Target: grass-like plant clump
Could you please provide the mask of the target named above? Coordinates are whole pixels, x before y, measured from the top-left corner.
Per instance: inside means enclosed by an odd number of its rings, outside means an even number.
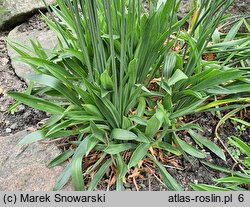
[[[17,100],[17,104],[22,103],[34,108],[50,113],[51,117],[41,129],[26,136],[19,144],[27,144],[44,139],[67,138],[70,148],[52,161],[48,167],[55,166],[72,157],[55,185],[54,190],[60,190],[71,177],[75,190],[94,190],[108,169],[112,169],[117,190],[123,190],[123,184],[129,169],[139,168],[146,161],[158,167],[163,181],[169,190],[182,190],[182,188],[163,166],[157,152],[171,153],[175,155],[183,155],[187,160],[189,155],[202,159],[207,156],[203,149],[210,151],[225,161],[225,155],[222,149],[211,141],[198,133],[203,130],[198,124],[182,122],[184,116],[198,112],[212,110],[219,111],[249,104],[249,58],[250,34],[238,34],[239,27],[245,22],[239,19],[227,35],[220,33],[216,28],[226,21],[225,12],[233,1],[225,0],[203,0],[193,3],[191,10],[184,18],[178,20],[177,15],[180,1],[168,0],[150,1],[150,11],[144,12],[141,0],[57,0],[56,5],[48,7],[52,15],[51,19],[43,16],[49,26],[58,36],[58,43],[50,52],[37,42],[32,42],[32,47],[25,46],[20,43],[9,40],[9,44],[20,54],[19,60],[31,66],[34,70],[34,74],[28,76],[30,86],[26,93],[10,92],[10,96]],[[196,146],[186,142],[180,135],[184,131],[192,138]],[[96,158],[94,162],[82,162],[94,154]],[[183,25],[189,22],[189,28],[185,31]],[[87,179],[91,175],[91,182]]]

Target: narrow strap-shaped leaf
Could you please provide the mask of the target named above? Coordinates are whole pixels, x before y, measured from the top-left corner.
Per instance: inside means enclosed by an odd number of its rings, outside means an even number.
[[[139,99],[139,103],[137,108],[136,111],[138,117],[142,117],[145,111],[146,107],[146,103],[145,98],[141,97]]]
[[[196,91],[190,90],[183,90],[185,91],[180,91],[179,93],[184,95],[188,95],[193,96],[199,99],[202,99],[203,97],[204,96],[200,93]]]
[[[73,103],[79,106],[81,106],[82,103],[81,102],[78,98],[74,91],[70,90],[60,81],[52,76],[46,75],[31,75],[27,76],[27,78],[32,81],[37,82],[37,83],[45,85],[55,89],[56,90],[60,93],[66,98]]]
[[[137,145],[136,144],[128,143],[123,143],[121,144],[111,144],[103,151],[107,153],[107,154],[111,154],[112,155],[120,153],[124,151],[136,148]]]
[[[93,191],[96,186],[98,183],[103,177],[108,168],[111,166],[112,160],[111,158],[109,159],[105,162],[94,176],[92,180],[88,189],[88,191]]]
[[[112,138],[118,140],[122,140],[126,141],[131,140],[135,140],[137,139],[137,135],[130,131],[122,129],[116,128],[112,130],[111,135]]]
[[[90,128],[92,133],[94,137],[101,141],[101,142],[106,143],[105,139],[104,141],[105,131],[97,127],[94,122],[91,121],[90,124]]]
[[[131,157],[129,162],[128,167],[129,168],[136,166],[139,162],[140,161],[145,157],[148,152],[148,150],[151,145],[150,143],[143,143],[141,144],[136,148]]]
[[[236,137],[233,136],[229,138],[232,143],[233,140],[233,144],[237,147],[239,147],[249,158],[250,156],[250,147],[244,142],[240,139]]]
[[[50,135],[54,134],[59,131],[61,131],[65,129],[65,130],[72,126],[76,126],[77,124],[81,124],[81,121],[76,122],[76,121],[69,120],[65,120],[58,124],[56,124],[52,127],[51,127],[49,131],[47,132],[46,137],[50,137]]]
[[[78,130],[63,130],[52,134],[47,137],[49,138],[53,138],[51,139],[56,138],[60,138],[68,136],[77,135],[80,133],[80,129],[76,129]]]
[[[235,177],[225,177],[217,179],[216,178],[216,182],[221,183],[230,183],[245,184],[250,184],[250,176],[247,178],[238,177],[234,176]]]
[[[167,171],[162,165],[159,161],[158,161],[150,154],[148,154],[148,158],[149,156],[151,160],[157,165],[160,172],[163,180],[166,185],[167,186],[169,190],[176,191],[182,191],[182,188],[181,187],[176,181]]]
[[[164,76],[165,78],[169,79],[175,66],[176,62],[176,54],[174,53],[169,52],[166,56],[164,62],[164,66],[163,70]]]
[[[63,187],[68,181],[71,175],[71,173],[72,163],[69,163],[64,169],[58,178],[54,186],[53,191],[58,191],[62,189]]]
[[[234,25],[230,30],[226,36],[223,42],[228,42],[233,40],[237,34],[240,28],[243,23],[243,19],[242,19]]]
[[[103,118],[103,117],[101,113],[98,108],[94,105],[90,104],[84,104],[83,107],[86,112],[92,115],[95,115],[101,118]]]
[[[204,184],[195,184],[197,185],[191,184],[190,186],[196,191],[230,191],[230,189],[220,187]]]
[[[147,126],[147,121],[146,120],[142,118],[137,116],[132,116],[134,117],[130,117],[128,118],[136,124],[138,124],[143,126]]]
[[[250,123],[246,121],[236,118],[230,118],[230,119],[235,121],[248,127],[250,127]]]
[[[193,131],[191,128],[189,131],[188,131],[192,138],[200,143],[205,146],[219,157],[224,160],[226,160],[225,154],[223,152],[218,146],[209,140]]]
[[[105,153],[102,153],[101,157],[98,159],[99,160],[95,162],[91,167],[87,169],[86,174],[89,174],[95,170],[103,161],[106,157],[107,155],[108,154],[104,152]]]
[[[226,104],[238,102],[250,102],[250,98],[236,98],[232,99],[226,99],[222,100],[214,101],[210,103],[200,107],[195,110],[195,112],[199,112],[213,107],[219,106],[223,104]]]
[[[65,68],[59,65],[54,63],[51,61],[40,58],[29,56],[22,57],[24,56],[20,57],[19,56],[18,60],[22,61],[28,64],[34,65],[38,68],[43,68],[45,69],[58,79],[60,80],[66,85],[72,88],[73,88],[73,85],[68,78],[73,76],[65,69]]]
[[[198,107],[208,98],[206,97],[193,103],[191,104],[193,105],[189,106],[176,110],[173,114],[170,115],[170,119],[172,119],[186,115],[192,113],[196,110],[198,110],[197,107]]]
[[[97,139],[92,136],[89,135],[81,142],[76,151],[72,159],[71,165],[72,163],[71,173],[73,185],[75,189],[75,190],[79,191],[84,190],[85,187],[83,178],[82,167],[82,160],[85,155],[86,157],[88,153],[95,147],[98,142],[97,143]]]
[[[83,180],[82,163],[82,158],[84,157],[79,156],[77,157],[72,160],[72,164],[71,173],[72,181],[75,191],[83,191],[85,187],[84,180]]]
[[[77,148],[77,149],[73,157],[73,159],[76,157],[82,157],[86,155],[87,156],[90,151],[96,146],[98,142],[96,138],[91,135],[90,135],[86,137],[85,137],[78,147]]]
[[[46,120],[45,127],[51,127],[63,118],[64,115],[58,114],[54,114],[56,115],[52,115],[47,121]]]
[[[19,142],[18,144],[21,145],[30,144],[37,141],[44,139],[46,134],[46,130],[40,130],[33,132],[27,135],[20,141]]]
[[[249,176],[243,173],[236,171],[232,172],[232,171],[233,170],[229,169],[219,166],[215,165],[208,162],[201,161],[202,163],[211,168],[218,171],[228,173],[228,174],[232,174],[233,172],[233,176],[234,175],[245,178],[249,178]]]
[[[113,88],[113,84],[112,79],[109,75],[106,69],[102,74],[101,73],[100,80],[102,85],[105,90],[112,90]]]
[[[117,154],[116,158],[115,159],[117,164],[118,170],[118,175],[116,185],[116,190],[118,191],[122,191],[124,189],[123,184],[123,180],[126,174],[128,169],[126,164],[122,156],[120,155],[122,154]]]
[[[221,71],[214,75],[212,75],[201,81],[197,84],[190,88],[195,91],[200,91],[205,90],[214,86],[216,86],[220,84],[222,84],[228,81],[239,78],[244,74],[242,71],[236,70],[232,70],[228,71]]]
[[[33,108],[43,111],[48,112],[54,114],[61,114],[64,112],[64,108],[61,107],[55,104],[45,100],[41,98],[38,98],[32,95],[30,95],[14,92],[9,92],[8,94],[15,99]]]
[[[167,83],[168,83],[169,86],[171,86],[178,82],[179,81],[186,79],[188,79],[187,75],[183,72],[181,70],[177,69],[170,79],[169,79]]]
[[[145,136],[151,137],[153,138],[162,125],[164,120],[164,112],[161,110],[159,110],[157,109],[155,114],[148,120],[145,133],[147,135]]]
[[[52,160],[50,162],[48,165],[48,168],[52,168],[64,162],[74,154],[74,150],[68,149],[70,150],[67,150],[56,157]]]
[[[198,158],[204,158],[207,156],[204,153],[199,150],[195,149],[194,147],[187,143],[183,141],[174,133],[174,139],[178,144],[181,148],[182,150],[191,155]]]
[[[96,106],[97,106],[99,110],[112,126],[113,128],[118,127],[119,127],[119,115],[115,107],[108,99],[104,97],[105,98],[100,97],[96,92],[93,91],[91,92],[95,99]]]
[[[170,144],[162,141],[158,142],[157,142],[152,145],[156,148],[164,149],[162,150],[169,152],[170,152],[176,155],[181,155],[181,152],[176,148]]]

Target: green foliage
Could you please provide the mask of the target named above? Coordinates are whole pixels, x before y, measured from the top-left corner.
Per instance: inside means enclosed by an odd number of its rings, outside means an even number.
[[[247,170],[243,171],[245,172],[233,171],[230,169],[225,168],[214,165],[210,163],[202,162],[206,165],[211,168],[211,169],[220,171],[225,173],[229,175],[218,179],[213,180],[217,183],[215,185],[195,184],[191,184],[191,186],[194,190],[199,191],[227,191],[231,190],[238,191],[242,191],[247,190],[243,187],[250,184],[250,173],[249,166],[248,164]],[[219,187],[218,185],[222,186],[224,187]],[[249,147],[248,145],[248,149],[250,149]]]
[[[19,60],[31,66],[36,74],[27,77],[32,82],[36,83],[31,91],[24,94],[15,92],[8,93],[19,102],[43,111],[51,113],[51,117],[42,129],[29,135],[22,140],[19,144],[28,144],[41,139],[74,136],[74,143],[77,147],[60,155],[50,163],[50,167],[60,163],[73,154],[72,159],[59,178],[53,190],[60,190],[71,176],[76,191],[87,189],[84,183],[82,168],[82,159],[94,151],[101,155],[98,161],[87,170],[84,175],[94,172],[94,177],[88,188],[93,191],[97,184],[111,165],[116,168],[116,182],[117,190],[122,190],[124,178],[129,168],[137,167],[139,162],[146,157],[154,162],[158,168],[167,187],[171,190],[181,190],[180,186],[159,162],[149,153],[149,149],[159,149],[179,155],[187,153],[198,158],[205,158],[205,154],[201,150],[205,146],[221,158],[225,159],[223,152],[209,140],[194,131],[201,128],[194,124],[181,122],[179,118],[183,116],[204,110],[213,109],[220,105],[235,102],[245,102],[249,101],[245,94],[249,85],[249,72],[244,69],[229,66],[229,58],[224,66],[220,61],[206,61],[202,59],[203,53],[217,47],[207,47],[216,28],[222,21],[223,14],[232,2],[227,0],[203,1],[195,8],[181,20],[177,20],[178,3],[174,0],[166,0],[156,1],[151,5],[149,13],[144,13],[140,1],[132,0],[118,0],[114,1],[88,0],[65,1],[57,0],[57,5],[48,7],[49,11],[54,13],[59,19],[43,17],[49,26],[56,34],[58,38],[58,45],[50,51],[45,50],[39,43],[33,42],[30,48],[11,40],[7,41],[20,55]],[[181,139],[178,132],[188,130],[190,135],[198,145],[192,146]],[[189,32],[179,29],[191,18]],[[224,99],[213,102],[213,97],[223,95]],[[239,40],[232,40],[234,46],[245,39],[239,37]],[[131,157],[126,158],[125,154],[127,150],[131,151]],[[233,34],[226,38],[226,42],[235,38]],[[238,94],[243,98],[226,96]],[[28,55],[27,49],[32,51],[34,55]],[[151,90],[153,85],[157,90]]]
[[[230,149],[237,153],[234,154],[235,159],[240,163],[246,168],[249,169],[246,171],[250,172],[250,148],[247,143],[244,142],[240,139],[234,136],[233,136],[229,138],[228,144],[233,147]]]
[[[231,118],[231,122],[233,123],[235,127],[238,132],[238,135],[241,136],[247,129],[247,127],[250,127],[250,123],[240,119],[236,118]]]
[[[229,169],[222,168],[209,163],[203,163],[206,165],[211,168],[228,174],[228,176],[217,179],[215,179],[216,184],[216,185],[215,186],[210,185],[198,184],[196,185],[192,184],[191,187],[195,190],[211,191],[212,190],[218,191],[239,190],[245,190],[243,187],[250,184],[250,146],[239,138],[234,136],[230,137],[229,137],[228,141],[229,149],[230,152],[234,158],[238,163],[237,164],[242,166],[244,167],[241,167],[242,172],[235,171],[235,172]],[[244,125],[249,126],[249,123],[245,121],[235,118],[230,118],[233,120]],[[223,186],[223,188],[216,186],[217,185],[219,185]]]

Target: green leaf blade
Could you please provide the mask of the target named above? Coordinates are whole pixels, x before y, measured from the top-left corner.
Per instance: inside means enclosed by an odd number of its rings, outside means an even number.
[[[140,161],[145,157],[147,153],[149,148],[152,145],[149,143],[143,143],[139,145],[135,150],[132,155],[128,164],[128,168],[130,168],[136,166],[139,162]]]
[[[225,161],[226,159],[225,155],[221,149],[215,144],[209,140],[193,131],[193,130],[189,129],[191,130],[188,131],[192,138],[199,142],[200,143],[205,146],[219,157]]]
[[[181,148],[182,150],[191,155],[198,158],[204,158],[207,156],[204,153],[199,150],[195,149],[194,147],[187,143],[183,141],[176,135],[175,134],[174,139],[178,144]]]
[[[130,131],[122,129],[116,128],[112,130],[111,137],[116,140],[121,140],[126,141],[131,140],[135,140],[137,139],[137,135]]]
[[[98,183],[102,178],[107,170],[111,165],[112,163],[112,159],[108,159],[101,167],[98,171],[94,176],[92,180],[88,189],[88,191],[93,191],[96,186]]]

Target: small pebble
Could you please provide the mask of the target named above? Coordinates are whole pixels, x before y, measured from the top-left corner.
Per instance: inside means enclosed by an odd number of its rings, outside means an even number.
[[[4,57],[5,58],[1,58],[0,62],[1,60],[1,65],[3,65],[3,66],[7,64],[9,60],[8,59]]]
[[[18,124],[17,126],[17,123],[15,123],[11,125],[10,128],[11,129],[13,130],[17,128]]]
[[[6,128],[6,133],[11,133],[12,130],[10,128]]]
[[[25,110],[25,106],[23,105],[19,105],[17,108],[18,111],[21,112],[19,111],[24,111]]]
[[[28,111],[24,113],[23,116],[24,119],[29,119],[27,118],[31,115],[30,111]]]
[[[219,178],[222,178],[226,176],[226,174],[224,173],[219,173]]]
[[[124,186],[126,188],[130,188],[131,186],[131,184],[129,183],[125,183]]]

